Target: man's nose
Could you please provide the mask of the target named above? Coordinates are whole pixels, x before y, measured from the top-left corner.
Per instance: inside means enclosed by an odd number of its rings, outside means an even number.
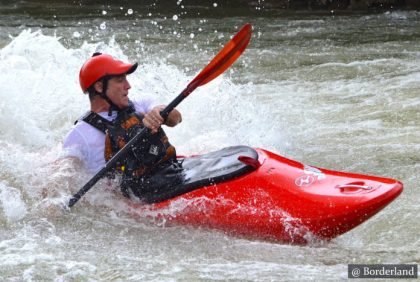
[[[125,87],[126,89],[130,89],[131,87],[131,86],[127,79],[125,81]]]

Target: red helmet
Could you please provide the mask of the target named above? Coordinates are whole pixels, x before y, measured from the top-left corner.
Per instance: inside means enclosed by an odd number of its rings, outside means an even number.
[[[115,59],[111,56],[106,54],[95,53],[91,58],[84,63],[80,70],[79,79],[80,85],[84,93],[86,93],[87,89],[97,81],[105,76],[112,75],[130,74],[134,72],[138,65],[137,63],[133,64],[125,63],[119,60]]]

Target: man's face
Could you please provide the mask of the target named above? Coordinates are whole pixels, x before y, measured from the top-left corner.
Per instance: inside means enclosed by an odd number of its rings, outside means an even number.
[[[126,77],[126,75],[119,75],[121,76],[116,76],[108,80],[107,91],[107,95],[115,105],[122,109],[126,107],[128,107],[129,103],[128,95],[128,91],[131,87]]]

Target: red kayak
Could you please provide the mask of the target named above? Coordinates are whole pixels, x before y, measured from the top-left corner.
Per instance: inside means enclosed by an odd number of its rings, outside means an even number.
[[[170,222],[220,230],[236,235],[259,239],[301,244],[317,240],[330,240],[348,231],[362,223],[385,207],[402,192],[403,184],[397,180],[372,176],[334,171],[306,165],[283,157],[262,149],[254,149],[243,146],[236,146],[207,154],[179,159],[184,168],[184,182],[164,191],[152,191],[149,197],[144,198],[147,204],[132,204],[136,211]]]

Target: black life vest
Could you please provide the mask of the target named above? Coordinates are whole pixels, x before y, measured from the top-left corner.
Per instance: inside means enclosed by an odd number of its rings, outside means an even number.
[[[176,160],[176,152],[175,147],[170,144],[168,138],[161,127],[157,133],[146,136],[139,141],[132,150],[132,154],[130,154],[125,158],[117,163],[114,172],[121,172],[123,175],[123,183],[125,179],[140,178],[148,174],[153,173],[154,169],[166,164],[170,164]],[[85,114],[81,119],[101,131],[105,134],[105,148],[104,155],[106,162],[110,159],[130,140],[144,127],[142,122],[143,116],[135,112],[134,106],[130,103],[130,106],[126,109],[118,111],[116,120],[110,121],[91,111]],[[128,189],[122,185],[122,191],[125,196],[128,196]]]

